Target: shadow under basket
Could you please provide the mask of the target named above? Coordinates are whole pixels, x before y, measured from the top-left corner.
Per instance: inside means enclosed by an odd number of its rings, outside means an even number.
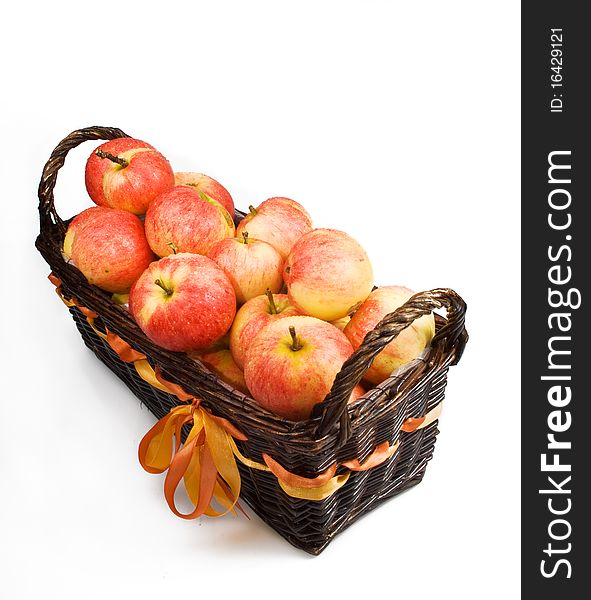
[[[109,294],[89,284],[78,270],[64,260],[61,252],[66,226],[55,210],[53,192],[58,172],[70,150],[86,140],[105,140],[128,136],[117,128],[91,127],[73,132],[58,145],[45,166],[39,188],[40,233],[35,244],[60,282],[62,294],[99,315],[94,322],[96,329],[111,331],[145,356],[152,367],[158,367],[170,382],[180,385],[188,393],[201,399],[201,405],[213,415],[226,419],[247,436],[248,440],[235,442],[243,456],[260,463],[264,454],[272,456],[283,468],[297,476],[313,479],[337,463],[336,476],[350,471],[342,464],[356,459],[362,465],[380,445],[387,443],[396,450],[383,462],[366,470],[351,470],[347,482],[323,500],[306,500],[286,494],[274,473],[255,469],[237,461],[241,482],[240,498],[265,522],[293,545],[315,555],[319,554],[337,534],[384,501],[420,482],[433,452],[438,428],[436,419],[414,430],[404,426],[433,413],[443,400],[449,366],[458,363],[468,338],[464,323],[466,305],[459,295],[447,288],[418,293],[399,309],[384,318],[343,366],[325,400],[316,406],[312,418],[303,422],[291,422],[267,412],[253,399],[230,387],[198,361],[189,360],[185,354],[167,351],[148,340],[123,307],[114,303]],[[360,401],[348,406],[348,399],[377,354],[406,327],[419,317],[441,308],[446,308],[447,318],[435,313],[436,335],[425,355],[366,393]],[[98,335],[78,307],[70,306],[70,311],[87,347],[118,376],[159,420],[181,403],[175,395],[158,390],[142,379],[132,364],[123,361],[104,339]],[[240,220],[244,214],[236,210],[235,220]]]

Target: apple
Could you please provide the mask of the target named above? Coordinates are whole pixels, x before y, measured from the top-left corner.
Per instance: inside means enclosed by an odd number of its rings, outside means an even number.
[[[247,386],[254,398],[267,410],[292,421],[304,420],[310,416],[313,406],[325,399],[344,361],[353,353],[353,348],[344,334],[331,324],[310,316],[293,316],[275,321],[260,330],[251,343],[246,355],[244,375]],[[363,393],[359,388],[354,394],[353,401]]]
[[[351,318],[348,314],[347,316],[331,321],[331,324],[336,327],[340,330],[343,331],[346,326],[349,322]]]
[[[338,320],[348,315],[358,304],[366,299],[373,287],[373,273],[371,264],[366,253],[359,243],[346,233],[331,229],[315,229],[298,240],[292,249],[285,263],[284,270],[284,280],[287,286],[290,301],[306,314],[328,321]]]
[[[216,243],[206,255],[216,262],[226,274],[232,283],[236,294],[238,304],[242,304],[254,297],[264,294],[267,289],[274,293],[278,293],[283,285],[283,260],[281,256],[271,245],[266,242],[250,238],[245,230],[239,238],[226,238]]]
[[[359,384],[354,387],[354,388],[350,398],[348,402],[349,405],[353,404],[359,400],[365,394],[367,390],[366,391],[365,387],[360,384]]]
[[[230,331],[229,346],[236,363],[240,368],[244,368],[245,357],[247,351],[258,332],[269,324],[280,319],[302,314],[297,308],[290,304],[288,297],[284,294],[272,294],[269,290],[266,294],[248,300],[238,311]]]
[[[237,365],[229,349],[229,336],[226,335],[206,349],[189,352],[187,353],[189,357],[200,361],[212,371],[221,379],[235,389],[245,394],[250,395],[244,379],[243,371]]]
[[[196,190],[187,186],[177,186],[159,195],[149,206],[145,219],[146,236],[153,251],[160,257],[186,252],[205,255],[215,243],[225,238],[234,237],[235,229],[232,218],[226,209],[218,202],[206,196],[201,197]]]
[[[151,264],[131,288],[129,299],[129,309],[136,322],[150,340],[168,350],[185,352],[206,348],[228,332],[236,313],[236,299],[232,285],[222,270],[209,258],[197,254],[182,253],[169,256]]]
[[[64,254],[85,276],[90,283],[112,293],[126,293],[155,258],[147,242],[141,220],[127,211],[102,207],[93,207],[82,212],[72,220],[67,230],[63,247]]]
[[[243,371],[237,366],[229,349],[222,349],[202,354],[197,358],[208,367],[221,379],[233,388],[249,396],[250,394],[245,382]]]
[[[422,316],[405,329],[377,355],[364,377],[368,381],[374,384],[380,383],[390,376],[396,369],[418,357],[431,341],[435,333],[435,322],[432,314]],[[413,291],[407,288],[398,286],[385,286],[374,290],[354,314],[343,331],[356,350],[361,344],[366,334],[375,328],[378,323],[387,315],[393,312],[414,295]]]
[[[204,174],[189,172],[176,172],[174,175],[175,181],[175,185],[184,185],[192,187],[197,191],[220,203],[233,218],[235,209],[232,197],[226,188],[214,179]]]
[[[313,229],[311,218],[303,206],[293,200],[282,197],[273,197],[261,203],[257,208],[249,207],[250,212],[239,224],[237,228],[237,236],[241,236],[243,231],[248,231],[250,237],[268,242],[278,251],[285,260],[295,242],[303,235]]]
[[[73,241],[75,237],[84,227],[85,223],[95,221],[100,215],[109,214],[111,209],[96,206],[86,209],[73,218],[68,226],[64,239],[63,246],[63,253],[67,260],[71,259]]]
[[[167,159],[152,146],[142,141],[131,138],[118,138],[100,145],[89,157],[86,164],[85,178],[86,188],[90,197],[97,205],[126,210],[138,215],[145,213],[151,201],[158,195],[174,186],[174,173]]]

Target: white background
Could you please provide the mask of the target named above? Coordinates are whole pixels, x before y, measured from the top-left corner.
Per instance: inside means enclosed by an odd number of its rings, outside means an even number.
[[[519,300],[519,3],[351,1],[300,2],[141,2],[112,0],[105,2],[11,3],[3,8],[0,63],[2,67],[0,243],[2,252],[0,349],[2,376],[0,427],[0,597],[4,598],[171,598],[195,596],[277,598],[400,597],[478,599],[519,597]],[[241,209],[273,195],[287,195],[306,205],[318,224],[348,231],[364,245],[374,265],[376,284],[403,284],[418,290],[442,286],[455,288],[468,302],[467,322],[471,338],[462,362],[451,370],[435,455],[420,486],[380,507],[337,538],[320,557],[313,558],[293,548],[254,516],[185,522],[171,515],[162,495],[163,477],[144,473],[137,462],[137,444],[154,420],[125,387],[85,349],[71,319],[47,280],[48,268],[32,245],[37,232],[36,189],[42,167],[56,143],[73,129],[96,124],[117,126],[159,148],[178,170],[201,170],[227,185]],[[58,210],[66,218],[91,204],[83,187],[83,165],[93,146],[87,144],[69,157],[56,189]]]

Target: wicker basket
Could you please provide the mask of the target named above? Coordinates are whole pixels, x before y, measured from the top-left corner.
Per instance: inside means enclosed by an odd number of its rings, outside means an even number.
[[[432,411],[443,400],[449,366],[458,363],[468,337],[464,326],[465,302],[450,289],[438,289],[417,294],[403,306],[385,318],[365,339],[362,345],[344,364],[329,394],[308,421],[295,423],[273,415],[261,408],[252,398],[232,389],[200,363],[188,361],[184,354],[167,351],[148,340],[123,307],[116,305],[108,294],[88,283],[80,271],[65,262],[61,252],[66,225],[55,211],[53,192],[58,173],[71,149],[88,140],[105,140],[128,136],[117,128],[91,127],[73,132],[58,144],[44,168],[39,188],[40,233],[35,244],[61,283],[64,297],[75,297],[79,303],[97,313],[96,326],[109,329],[146,356],[152,367],[158,366],[166,378],[202,400],[202,405],[213,414],[227,419],[248,437],[248,441],[237,443],[242,455],[261,462],[263,452],[269,454],[286,469],[297,475],[314,478],[331,466],[355,459],[363,463],[381,443],[400,444],[388,460],[368,470],[352,471],[345,485],[324,500],[303,500],[286,495],[273,474],[238,464],[242,485],[241,498],[267,523],[293,545],[315,555],[320,553],[336,535],[361,516],[389,498],[419,483],[432,456],[437,432],[437,420],[415,431],[405,432],[403,425]],[[447,320],[436,314],[436,335],[426,355],[370,391],[360,402],[347,407],[347,400],[378,352],[415,319],[438,308],[447,309]],[[70,311],[87,347],[118,376],[156,417],[161,418],[180,403],[176,396],[161,391],[146,383],[131,365],[122,361],[106,342],[96,334],[79,308],[72,306]],[[347,470],[340,465],[337,474]],[[238,220],[244,215],[237,211]]]

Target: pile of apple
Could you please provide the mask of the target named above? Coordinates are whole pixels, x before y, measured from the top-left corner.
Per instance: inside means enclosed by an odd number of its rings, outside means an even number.
[[[373,271],[365,250],[348,234],[330,229],[314,229],[309,214],[300,204],[283,196],[267,199],[235,225],[233,198],[222,185],[210,177],[196,173],[174,173],[167,159],[150,144],[129,137],[105,142],[87,160],[85,177],[87,192],[96,205],[75,216],[68,228],[63,247],[64,257],[83,273],[89,282],[113,294],[113,299],[126,307],[146,336],[164,349],[187,353],[187,360],[198,359],[234,388],[250,395],[268,410],[293,421],[309,418],[313,406],[324,399],[342,365],[380,320],[404,303],[414,293],[405,287],[387,286],[373,290]],[[362,384],[378,384],[422,352],[434,336],[434,318],[429,314],[408,327],[376,357]],[[352,403],[366,392],[359,384],[351,396]]]

